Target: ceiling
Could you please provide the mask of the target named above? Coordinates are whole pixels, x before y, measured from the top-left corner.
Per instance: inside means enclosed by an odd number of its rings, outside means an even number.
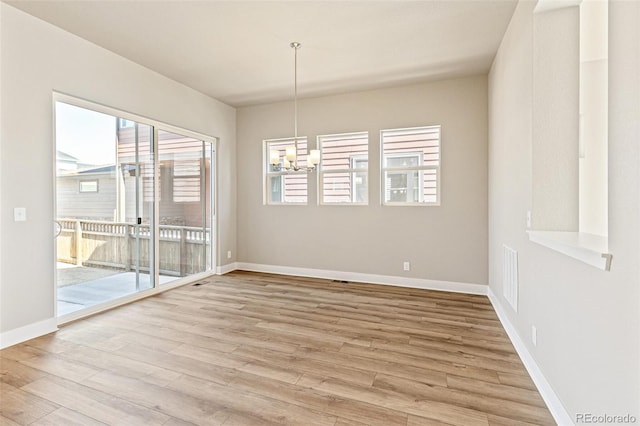
[[[487,72],[515,8],[517,0],[377,1],[116,1],[4,0],[9,4],[234,107],[291,99],[293,95],[293,51],[288,45],[296,40],[302,44],[298,54],[299,96],[306,97],[385,87]]]

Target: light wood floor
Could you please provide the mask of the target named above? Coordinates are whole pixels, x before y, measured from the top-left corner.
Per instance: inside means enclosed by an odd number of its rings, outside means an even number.
[[[485,297],[420,290],[239,272],[213,278],[199,286],[187,286],[65,326],[58,332],[0,351],[0,425],[189,425],[260,425],[283,424],[345,426],[368,425],[484,425],[555,424]]]

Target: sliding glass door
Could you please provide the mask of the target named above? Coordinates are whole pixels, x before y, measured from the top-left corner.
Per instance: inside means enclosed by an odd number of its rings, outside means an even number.
[[[61,231],[56,240],[57,250],[57,275],[58,316],[104,303],[154,286],[148,255],[153,240],[150,232],[153,215],[153,202],[143,196],[145,188],[153,188],[153,174],[143,182],[143,171],[153,167],[152,128],[146,125],[64,103],[57,102],[56,109],[56,215]]]
[[[213,268],[212,231],[212,173],[213,145],[211,141],[167,131],[160,126],[135,121],[62,102],[56,102],[56,220],[60,232],[56,238],[57,266],[56,280],[58,300],[58,317],[102,304],[191,275],[208,271]]]
[[[211,204],[212,184],[211,163],[213,152],[212,144],[192,137],[165,131],[158,131],[158,154],[160,167],[159,232],[159,261],[160,273],[172,276],[187,276],[211,269]]]

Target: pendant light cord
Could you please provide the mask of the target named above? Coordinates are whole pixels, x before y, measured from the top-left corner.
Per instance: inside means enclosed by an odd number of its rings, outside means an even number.
[[[294,50],[294,143],[296,155],[295,165],[296,163],[296,166],[298,162],[297,158],[298,148],[298,120],[297,91],[297,53],[300,43],[296,42],[292,42],[291,46]]]
[[[297,119],[297,48],[298,47],[294,46],[294,135],[296,139],[296,143],[297,141],[298,132]]]

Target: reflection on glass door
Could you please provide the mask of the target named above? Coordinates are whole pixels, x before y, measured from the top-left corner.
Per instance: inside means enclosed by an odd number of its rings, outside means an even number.
[[[61,229],[56,241],[57,249],[57,314],[61,316],[153,287],[153,272],[150,267],[150,255],[153,251],[153,198],[147,195],[153,193],[153,127],[60,102],[56,102],[56,219]]]
[[[211,231],[212,203],[211,199],[212,177],[212,162],[213,148],[211,143],[187,136],[159,130],[158,135],[158,155],[160,167],[159,188],[159,270],[161,275],[182,277],[206,271],[212,268]]]

